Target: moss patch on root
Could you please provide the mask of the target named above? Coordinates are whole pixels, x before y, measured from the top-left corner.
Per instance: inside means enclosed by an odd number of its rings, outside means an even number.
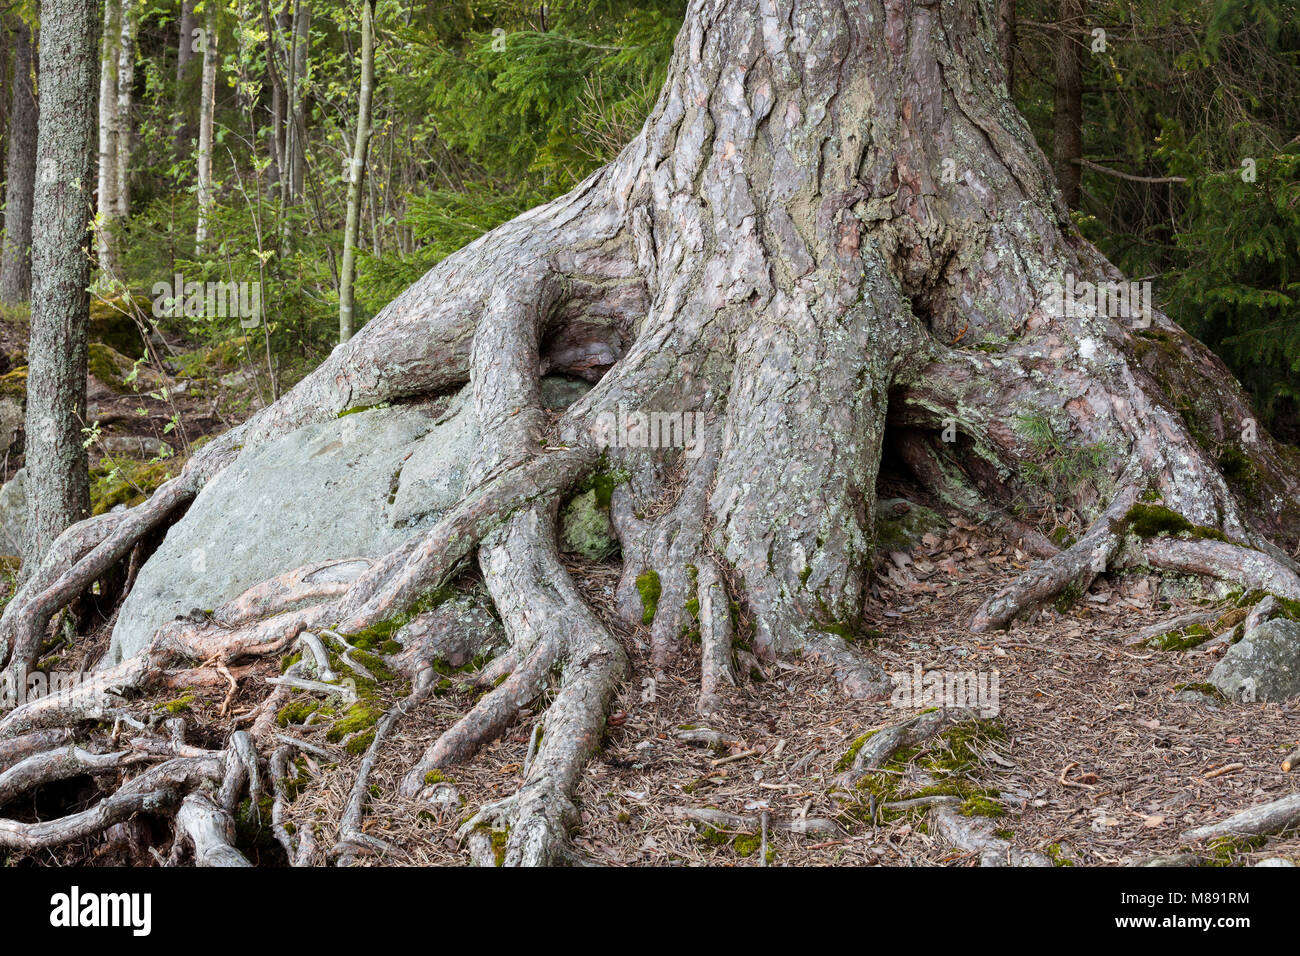
[[[1118,533],[1130,532],[1143,539],[1164,536],[1197,538],[1231,542],[1229,538],[1219,530],[1205,526],[1194,525],[1180,514],[1162,505],[1140,502],[1133,505],[1114,530]]]
[[[641,598],[643,608],[642,619],[643,625],[649,626],[653,621],[662,592],[661,584],[658,572],[649,569],[636,577],[635,585]]]

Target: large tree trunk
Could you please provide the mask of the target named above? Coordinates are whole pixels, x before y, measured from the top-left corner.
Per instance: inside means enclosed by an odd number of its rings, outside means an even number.
[[[92,163],[93,108],[97,70],[94,5],[77,0],[48,0],[43,4],[40,36],[39,125],[34,211],[32,314],[26,418],[27,510],[26,573],[34,570],[59,534],[89,513],[87,463],[81,432],[85,418],[89,261],[86,254]]]
[[[32,202],[35,182],[38,113],[34,82],[35,67],[33,38],[29,27],[20,20],[16,29],[10,114],[5,203],[5,230],[3,251],[0,255],[0,301],[10,304],[27,301],[31,287]]]
[[[12,666],[31,660],[54,613],[184,508],[210,477],[275,436],[352,408],[431,395],[471,382],[481,437],[465,496],[441,521],[342,583],[313,584],[318,566],[289,572],[204,615],[163,626],[145,655],[125,661],[57,713],[20,710],[0,721],[0,737],[98,712],[108,687],[158,688],[187,663],[277,652],[302,634],[352,634],[406,610],[477,561],[512,645],[478,677],[489,691],[429,748],[402,786],[417,795],[432,770],[472,758],[562,673],[519,793],[485,809],[462,830],[472,847],[486,828],[504,828],[506,863],[543,863],[567,858],[573,787],[604,726],[605,708],[628,662],[619,643],[578,594],[556,552],[556,509],[578,484],[603,472],[625,561],[617,602],[631,625],[647,624],[657,667],[679,662],[685,631],[698,630],[702,649],[701,711],[723,706],[738,637],[762,659],[795,652],[826,665],[850,695],[884,694],[889,681],[847,641],[859,627],[872,555],[874,485],[886,442],[938,496],[1021,538],[1043,560],[979,609],[972,627],[991,628],[1126,561],[1228,577],[1300,598],[1300,578],[1283,550],[1297,538],[1297,465],[1254,425],[1245,397],[1221,363],[1158,312],[1134,315],[1061,298],[1060,285],[1120,282],[1118,272],[1076,233],[1047,163],[1007,96],[994,0],[807,2],[693,0],[677,40],[667,82],[640,134],[608,165],[564,196],[496,229],[434,267],[282,399],[202,450],[144,506],[72,528],[0,619]],[[1092,523],[1062,552],[1006,510],[1036,493],[1044,428],[1056,455],[1082,453],[1101,464],[1055,497]],[[1131,506],[1144,497],[1227,540],[1191,536],[1145,541],[1130,531]],[[540,374],[582,375],[597,386],[553,422],[540,402]],[[702,416],[691,447],[671,435],[622,430],[631,413]],[[339,837],[344,857],[366,845],[355,811]],[[366,796],[365,764],[353,795],[358,809]],[[1220,459],[1250,482],[1225,481]]]

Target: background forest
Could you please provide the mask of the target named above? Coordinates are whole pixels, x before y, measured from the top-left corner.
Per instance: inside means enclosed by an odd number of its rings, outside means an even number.
[[[244,397],[216,407],[220,417],[240,417],[279,394],[314,366],[340,338],[341,287],[354,270],[356,328],[432,265],[488,229],[568,189],[612,157],[640,126],[661,83],[685,5],[681,0],[567,0],[543,4],[496,0],[313,3],[309,0],[107,0],[102,16],[94,307],[98,320],[132,319],[92,357],[119,385],[143,393],[173,372],[238,371],[251,386]],[[1151,281],[1158,306],[1217,351],[1251,393],[1264,421],[1282,440],[1300,441],[1300,21],[1298,0],[1003,1],[1015,99],[1050,158],[1082,231],[1132,279]],[[22,329],[30,277],[23,275],[35,151],[36,10],[24,2],[4,9],[0,107],[6,238],[0,293],[11,326],[5,372],[22,370]],[[264,324],[209,309],[156,308],[156,285],[184,281],[258,283]],[[138,467],[124,479],[112,464],[99,470],[97,510],[150,489],[166,471]],[[360,98],[368,15],[373,17],[373,104]],[[165,455],[187,442],[179,414],[173,414],[153,445]]]

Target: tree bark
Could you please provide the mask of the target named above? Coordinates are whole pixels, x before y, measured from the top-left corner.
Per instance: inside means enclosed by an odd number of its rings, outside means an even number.
[[[107,277],[121,277],[117,255],[118,167],[117,151],[119,122],[117,117],[118,99],[118,76],[123,20],[123,0],[104,0],[101,32],[98,117],[98,171],[96,247],[99,268]]]
[[[214,200],[212,178],[212,158],[214,135],[215,94],[218,54],[218,24],[215,4],[209,4],[205,10],[202,34],[203,47],[198,146],[196,157],[197,196],[199,209],[196,230],[196,247],[201,254],[208,237],[210,212]]]
[[[182,0],[181,14],[178,30],[176,85],[173,127],[175,157],[178,162],[189,158],[192,154],[195,136],[191,103],[197,94],[195,68],[196,54],[201,52],[202,44],[196,33],[199,27],[194,0]]]
[[[1054,108],[1054,168],[1058,184],[1067,205],[1073,210],[1079,205],[1082,169],[1078,161],[1082,158],[1082,106],[1083,16],[1082,0],[1058,0],[1058,11]]]
[[[97,70],[94,6],[77,0],[48,0],[42,5],[37,176],[34,194],[33,289],[26,426],[27,494],[27,534],[24,569],[34,568],[61,532],[89,513],[87,464],[81,432],[85,416],[89,262],[87,254],[92,158],[93,108]]]
[[[1016,0],[998,0],[998,35],[999,47],[1002,51],[1007,90],[1010,95],[1014,96],[1015,86],[1015,56],[1017,40],[1017,13]]]
[[[361,207],[363,201],[368,149],[371,135],[371,109],[374,79],[374,0],[362,0],[362,43],[356,137],[348,172],[347,208],[339,292],[339,341],[345,342],[352,337],[354,329],[354,292],[355,255],[359,232]]]
[[[38,114],[34,78],[36,69],[33,38],[28,24],[19,20],[15,32],[13,76],[11,94],[5,206],[5,230],[3,251],[0,255],[0,301],[11,304],[27,301],[31,290],[32,201],[35,183]]]
[[[116,80],[116,103],[113,116],[114,126],[113,130],[115,163],[114,175],[116,180],[114,214],[120,222],[130,215],[130,185],[129,176],[132,151],[132,131],[131,115],[134,81],[134,72],[140,11],[138,5],[130,0],[122,0],[121,24],[118,45],[118,62]]]

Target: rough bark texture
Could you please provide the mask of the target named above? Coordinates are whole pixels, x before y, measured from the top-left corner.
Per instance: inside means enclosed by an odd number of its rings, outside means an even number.
[[[1059,0],[1057,22],[1059,32],[1056,45],[1056,59],[1053,157],[1057,181],[1067,205],[1075,209],[1079,204],[1082,168],[1078,161],[1082,158],[1082,95],[1083,21],[1081,0]]]
[[[35,71],[35,46],[30,28],[19,19],[15,28],[13,75],[8,127],[7,176],[5,200],[5,231],[3,251],[0,255],[0,301],[10,304],[27,301],[31,287],[32,204],[35,181],[38,113],[34,81]]]
[[[648,626],[656,665],[670,668],[697,627],[704,656],[701,709],[724,705],[736,637],[762,658],[798,652],[825,664],[848,694],[883,694],[890,683],[852,647],[871,564],[875,482],[888,429],[920,481],[1020,537],[1043,560],[983,607],[972,625],[993,628],[1131,557],[1226,574],[1234,561],[1257,578],[1289,583],[1297,523],[1297,465],[1255,427],[1245,397],[1221,363],[1158,312],[1130,317],[1105,306],[1066,308],[1052,289],[1069,277],[1100,284],[1122,279],[1075,231],[1047,163],[1007,96],[993,0],[780,3],[775,0],[694,0],[677,41],[668,80],[642,131],[613,162],[563,196],[482,236],[415,283],[282,399],[201,450],[145,505],[71,528],[4,611],[0,653],[29,664],[54,613],[128,556],[138,540],[167,523],[218,472],[274,436],[359,406],[423,397],[471,383],[482,437],[463,499],[438,522],[325,594],[304,570],[282,575],[208,614],[164,625],[146,653],[100,673],[68,701],[28,704],[0,720],[0,740],[103,717],[115,691],[165,686],[208,664],[339,640],[408,609],[477,560],[510,644],[477,678],[489,691],[430,747],[401,787],[418,794],[431,771],[470,758],[548,690],[551,696],[518,793],[481,811],[461,833],[481,857],[486,829],[506,830],[506,863],[567,861],[574,781],[604,728],[605,709],[628,664],[622,647],[578,593],[556,553],[557,505],[590,478],[606,489],[625,564],[617,605],[630,622]],[[1025,420],[1045,421],[1066,453],[1084,450],[1103,463],[1060,497],[1091,524],[1077,544],[1061,550],[1008,512],[1015,502],[1040,498]],[[1133,507],[1140,500],[1203,532],[1177,548],[1138,540]],[[554,420],[541,405],[539,376],[557,372],[586,378],[596,387]],[[700,416],[687,443],[685,433],[610,432],[630,412]],[[1006,848],[988,834],[953,825],[948,838],[993,859]],[[220,854],[220,820],[192,808],[187,831]],[[274,695],[250,732],[254,747],[270,746]],[[350,809],[339,858],[359,852],[357,814]],[[308,687],[310,653],[283,680]],[[1251,481],[1229,483],[1219,463],[1230,459]],[[428,660],[428,631],[410,659]],[[306,852],[284,835],[291,860]]]
[[[28,466],[26,568],[36,567],[60,532],[89,513],[87,465],[80,431],[84,425],[87,364],[88,283],[87,228],[91,202],[93,109],[97,71],[94,8],[76,0],[52,0],[43,6],[40,40],[41,72],[34,219],[32,311],[26,426],[26,458]]]

